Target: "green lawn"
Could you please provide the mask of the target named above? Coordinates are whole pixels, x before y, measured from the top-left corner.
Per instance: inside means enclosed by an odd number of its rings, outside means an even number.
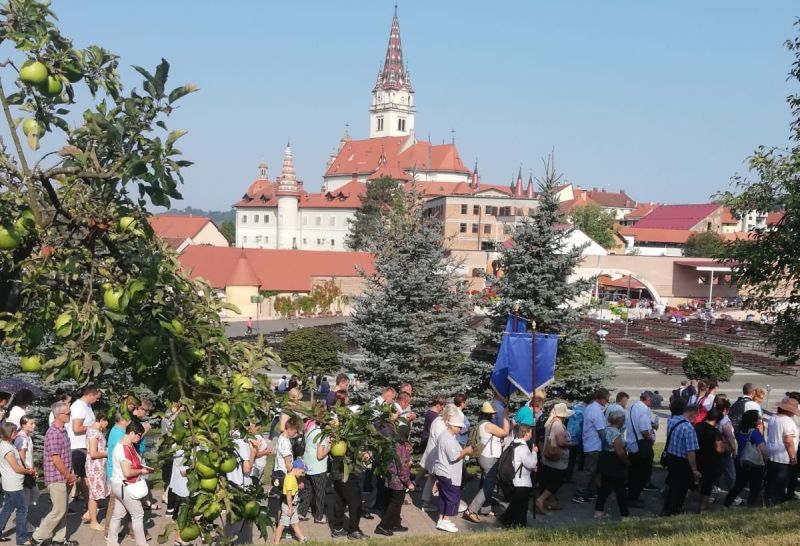
[[[622,545],[667,546],[731,545],[742,546],[783,546],[800,544],[800,511],[795,503],[780,508],[766,509],[753,509],[737,508],[722,512],[666,518],[648,518],[634,519],[619,523],[590,523],[585,525],[565,528],[541,529],[531,528],[515,531],[481,532],[460,532],[455,535],[440,534],[420,536],[407,536],[388,539],[371,539],[364,544],[400,544],[412,546],[495,546],[534,544],[553,546],[612,546]]]

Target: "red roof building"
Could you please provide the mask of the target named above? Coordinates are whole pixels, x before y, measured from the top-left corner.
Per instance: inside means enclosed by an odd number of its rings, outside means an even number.
[[[642,229],[687,230],[692,231],[722,231],[724,206],[712,203],[710,204],[668,205],[660,205],[636,223],[634,227]]]
[[[219,229],[210,218],[201,216],[172,214],[161,214],[149,217],[148,220],[156,235],[166,242],[174,251],[181,252],[189,245],[229,246],[228,241]]]

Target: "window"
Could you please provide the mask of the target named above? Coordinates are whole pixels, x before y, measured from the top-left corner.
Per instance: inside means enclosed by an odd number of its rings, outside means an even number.
[[[318,216],[316,217],[315,218],[315,225],[317,226],[321,226],[321,218],[322,217]]]
[[[383,131],[384,126],[384,122],[383,117],[378,117],[377,120],[377,131]]]
[[[404,119],[398,119],[398,131],[404,132],[406,129],[406,120]]]
[[[472,233],[478,233],[479,231],[479,224],[475,223],[472,223],[472,225],[471,229]]]
[[[307,240],[308,239],[304,238],[302,240],[303,245],[305,246],[307,244]]]
[[[461,210],[461,214],[467,214],[467,206],[466,204],[462,204],[460,210]]]
[[[259,223],[259,215],[257,214],[255,215],[254,216],[253,223]]]
[[[264,237],[264,242],[267,243],[269,242],[269,237],[267,236]]]
[[[478,205],[473,205],[473,214],[476,215],[480,215],[480,206]]]
[[[481,250],[486,251],[494,251],[496,250],[495,241],[481,241]]]
[[[485,224],[483,227],[483,233],[486,234],[491,234],[491,225],[489,224]]]
[[[316,242],[317,246],[320,246],[322,243],[322,239],[318,238],[317,238]]]
[[[270,218],[268,214],[265,214],[264,217],[264,223],[269,223]]]
[[[336,218],[333,216],[329,218],[329,227],[330,225],[332,227],[336,225]]]
[[[243,244],[246,244],[247,242],[247,236],[243,236],[242,240]]]
[[[308,221],[308,217],[305,215],[303,215],[302,220],[302,225],[305,226],[306,226]]]
[[[515,215],[520,216],[524,215],[524,209],[521,207],[516,207],[515,210]]]
[[[292,246],[293,249],[297,249],[297,238],[295,237],[293,237]]]
[[[485,208],[486,212],[485,211],[486,215],[496,215],[496,207],[487,205]]]
[[[241,218],[241,222],[242,224],[246,224],[247,222],[247,215],[242,215]]]
[[[335,241],[336,240],[332,239],[330,240],[331,246],[332,247],[336,246],[335,245]]]
[[[462,233],[466,233],[467,229],[467,224],[465,223],[461,223],[460,226],[460,232]]]
[[[256,236],[255,238],[255,242],[258,243],[260,243],[262,239],[262,236]]]

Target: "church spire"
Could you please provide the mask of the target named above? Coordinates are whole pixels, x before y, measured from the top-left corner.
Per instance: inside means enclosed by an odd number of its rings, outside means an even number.
[[[526,190],[526,197],[529,199],[533,199],[535,194],[534,188],[534,184],[532,176],[532,172],[530,175],[529,173],[529,178]]]
[[[293,160],[293,156],[290,144],[287,141],[279,182],[278,195],[295,195],[299,193],[299,190],[296,177]]]
[[[390,90],[403,90],[411,91],[410,82],[407,78],[408,73],[404,67],[400,34],[399,21],[397,14],[397,10],[395,5],[395,12],[393,17],[387,49],[383,69],[380,73],[376,85],[376,89]]]

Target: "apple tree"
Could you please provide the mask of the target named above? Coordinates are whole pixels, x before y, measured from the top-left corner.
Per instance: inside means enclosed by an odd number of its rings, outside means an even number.
[[[253,344],[228,341],[220,318],[221,304],[206,284],[183,277],[177,256],[152,233],[146,206],[165,207],[180,197],[181,171],[190,165],[175,145],[187,131],[169,129],[170,114],[178,101],[198,89],[191,84],[168,89],[169,64],[163,60],[152,71],[134,67],[142,78],[141,87],[124,90],[118,70],[118,57],[98,46],[79,49],[59,31],[48,2],[10,0],[0,8],[0,68],[0,102],[10,138],[0,144],[0,342],[21,357],[23,369],[53,381],[71,378],[83,384],[94,381],[119,399],[134,385],[144,384],[167,399],[180,400],[184,407],[166,444],[168,450],[182,449],[190,460],[189,486],[191,493],[177,520],[184,541],[202,534],[204,543],[234,538],[223,536],[223,524],[227,521],[254,520],[265,537],[269,519],[261,507],[265,500],[263,488],[239,489],[228,483],[225,473],[238,463],[233,436],[247,437],[247,422],[265,420],[273,394],[264,370],[278,358],[260,340]]]

